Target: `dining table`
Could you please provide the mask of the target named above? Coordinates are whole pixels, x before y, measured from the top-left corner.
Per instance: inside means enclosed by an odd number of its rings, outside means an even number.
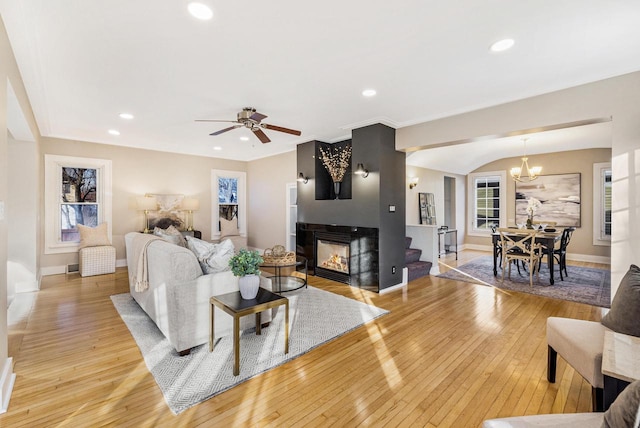
[[[560,239],[562,235],[562,229],[557,229],[554,231],[540,231],[535,238],[535,242],[541,244],[543,248],[543,252],[547,255],[547,263],[549,271],[549,280],[551,285],[554,285],[554,254],[553,254],[556,241]],[[492,233],[493,253],[493,270],[494,276],[497,276],[497,262],[500,239],[500,232]],[[514,233],[508,235],[517,237],[518,233],[518,229],[514,227]]]

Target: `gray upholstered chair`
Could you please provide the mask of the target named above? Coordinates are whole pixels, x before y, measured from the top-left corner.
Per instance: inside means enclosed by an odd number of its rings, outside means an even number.
[[[604,342],[604,332],[608,329],[599,322],[555,317],[548,317],[547,323],[548,362],[547,378],[550,383],[555,383],[557,353],[582,376],[592,387],[592,405],[594,411],[602,411],[604,406],[604,399],[603,395],[604,381],[602,370],[602,357]]]

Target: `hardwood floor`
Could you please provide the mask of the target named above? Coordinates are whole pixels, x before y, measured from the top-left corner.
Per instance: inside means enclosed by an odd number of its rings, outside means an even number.
[[[170,412],[131,335],[110,302],[109,295],[128,292],[127,269],[118,269],[117,274],[80,278],[78,274],[44,277],[41,292],[19,297],[27,308],[22,316],[10,316],[9,347],[17,377],[8,412],[0,416],[1,427],[170,426],[383,426],[478,427],[485,418],[512,415],[590,411],[590,386],[559,357],[556,384],[549,384],[546,379],[546,317],[555,316],[600,320],[600,309],[586,305],[503,291],[489,287],[431,277],[414,280],[405,289],[380,295],[311,276],[311,285],[388,309],[391,313],[175,416]],[[457,263],[450,257],[444,258],[441,271],[487,253],[463,250]],[[30,311],[28,297],[34,298]]]

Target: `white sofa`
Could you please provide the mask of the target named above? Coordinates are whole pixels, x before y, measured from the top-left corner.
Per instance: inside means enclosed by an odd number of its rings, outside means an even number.
[[[133,278],[135,273],[129,268],[130,293],[143,310],[148,314],[179,354],[186,355],[193,347],[208,343],[209,338],[210,320],[209,315],[210,307],[209,300],[211,296],[238,291],[238,278],[229,271],[204,275],[196,256],[188,249],[159,239],[149,243],[147,252],[149,288],[141,293],[135,290]],[[219,309],[215,308],[215,338],[232,334],[233,318]],[[133,258],[132,242],[139,233],[133,232],[125,235],[126,254],[129,267],[137,265]],[[241,317],[240,329],[255,328],[255,316]],[[262,325],[270,322],[272,318],[272,311],[265,311],[262,315]],[[261,277],[260,287],[271,290],[271,280]]]

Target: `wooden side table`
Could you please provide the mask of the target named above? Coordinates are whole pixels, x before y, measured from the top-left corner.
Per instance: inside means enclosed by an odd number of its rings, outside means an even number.
[[[234,359],[233,376],[239,375],[240,360],[239,355],[240,317],[251,314],[255,314],[256,332],[257,336],[261,334],[261,312],[285,304],[285,355],[289,350],[289,303],[288,299],[263,288],[259,288],[258,294],[255,299],[243,299],[239,291],[210,297],[210,324],[209,351],[212,352],[214,348],[215,338],[215,325],[214,308],[217,307],[233,317],[233,339]]]
[[[604,377],[604,410],[607,410],[619,394],[623,390],[633,381],[640,379],[640,338],[608,330],[605,331],[603,353],[602,370]]]

